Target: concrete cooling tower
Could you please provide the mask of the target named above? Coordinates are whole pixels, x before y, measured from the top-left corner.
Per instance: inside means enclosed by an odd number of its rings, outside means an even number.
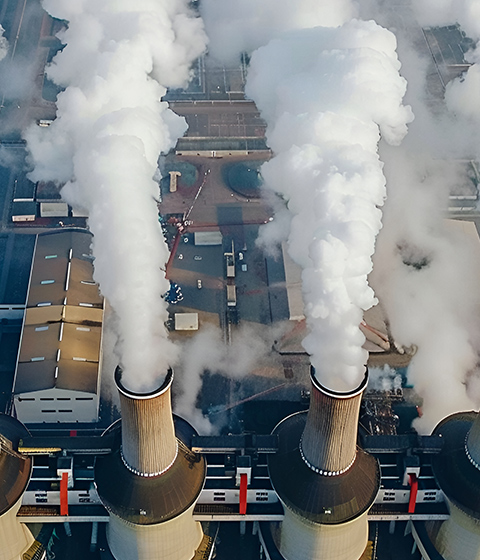
[[[451,415],[438,424],[433,433],[442,437],[444,442],[441,453],[435,457],[432,463],[434,474],[440,487],[444,494],[450,511],[449,519],[443,522],[437,534],[433,538],[436,549],[447,560],[480,560],[480,414],[473,412],[463,412]]]
[[[26,428],[16,418],[1,414],[0,419],[0,560],[21,560],[22,556],[30,547],[34,541],[33,537],[28,528],[17,520],[16,516],[21,504],[22,497],[30,479],[32,468],[31,459],[17,452],[19,439],[28,435]]]
[[[349,392],[335,392],[321,385],[311,370],[311,398],[308,412],[300,412],[288,417],[278,424],[273,433],[278,435],[279,452],[269,458],[269,470],[272,484],[284,506],[285,513],[284,520],[277,526],[271,526],[273,538],[279,551],[285,560],[359,560],[366,549],[368,538],[367,512],[374,501],[380,485],[380,474],[378,462],[356,445],[360,404],[367,382],[367,373],[359,388]]]
[[[177,418],[174,424],[171,405],[171,386],[174,374],[170,371],[161,387],[149,393],[136,393],[128,390],[121,382],[121,370],[117,368],[115,378],[121,401],[121,428],[117,422],[109,430],[117,435],[117,450],[106,457],[97,459],[95,471],[96,486],[101,499],[111,515],[107,530],[107,539],[112,554],[118,560],[191,560],[204,537],[201,525],[193,519],[193,509],[204,484],[206,473],[206,465],[203,457],[193,453],[187,446],[194,429],[185,421]]]

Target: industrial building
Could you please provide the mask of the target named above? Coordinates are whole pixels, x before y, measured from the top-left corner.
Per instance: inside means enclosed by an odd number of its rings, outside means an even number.
[[[93,422],[98,420],[103,312],[103,299],[93,278],[93,267],[90,247],[92,235],[83,231],[61,231],[37,236],[15,375],[14,390],[14,406],[17,417],[24,423]]]

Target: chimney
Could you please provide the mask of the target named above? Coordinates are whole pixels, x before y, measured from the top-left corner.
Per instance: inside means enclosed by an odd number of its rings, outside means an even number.
[[[115,442],[112,453],[97,457],[95,467],[95,482],[100,498],[109,512],[107,539],[113,557],[117,560],[143,560],[147,558],[168,558],[172,560],[190,560],[205,540],[201,525],[193,517],[193,510],[206,478],[206,465],[203,457],[192,452],[189,447],[191,438],[196,432],[186,421],[172,414],[171,395],[173,372],[169,370],[164,381],[158,389],[147,393],[138,393],[127,389],[122,381],[122,371],[118,367],[115,372],[115,382],[119,392],[121,404],[121,422],[116,422],[104,433],[113,435]]]
[[[270,530],[278,551],[287,560],[313,560],[318,557],[327,560],[339,558],[343,560],[359,560],[365,550],[368,540],[368,511],[375,500],[380,484],[380,473],[378,461],[357,446],[358,418],[362,396],[368,382],[368,372],[357,388],[351,391],[339,392],[326,388],[316,378],[311,367],[311,394],[309,412],[299,412],[284,419],[275,427],[273,434],[278,436],[278,452],[267,459],[272,484],[284,507],[285,515],[280,525],[270,525]]]
[[[122,383],[122,370],[117,366],[115,373],[115,381],[120,395],[122,423],[122,433],[121,456],[126,467],[134,473],[144,477],[158,476],[167,470],[173,463],[177,455],[178,449],[175,433],[171,403],[171,387],[173,379],[173,373],[170,369],[165,380],[159,388],[148,393],[138,393],[128,390]]]
[[[359,387],[349,392],[339,392],[331,390],[322,385],[316,378],[313,367],[311,367],[311,389],[310,404],[305,427],[300,444],[301,455],[306,464],[314,471],[324,476],[336,476],[345,472],[352,466],[356,456],[356,445],[359,413],[362,396],[367,384],[368,378],[367,372]]]

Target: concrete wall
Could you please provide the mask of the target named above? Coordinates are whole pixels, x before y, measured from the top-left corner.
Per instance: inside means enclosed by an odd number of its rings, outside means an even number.
[[[41,391],[31,392],[15,395],[15,407],[18,419],[23,423],[62,422],[96,422],[98,419],[98,395],[90,393],[53,388]]]

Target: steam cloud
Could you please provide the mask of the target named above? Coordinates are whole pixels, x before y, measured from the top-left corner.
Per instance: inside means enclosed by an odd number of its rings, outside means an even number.
[[[218,373],[230,378],[239,379],[251,373],[253,369],[259,366],[259,362],[266,359],[271,364],[271,351],[273,340],[278,333],[273,329],[266,330],[246,325],[237,330],[231,344],[227,347],[223,342],[223,336],[221,331],[213,326],[205,325],[199,333],[184,345],[176,377],[180,393],[175,402],[175,412],[190,421],[200,433],[207,434],[214,432],[216,428],[197,406],[197,401],[202,385],[202,377],[205,372]]]
[[[245,0],[240,2],[236,0],[202,0],[200,7],[201,13],[204,20],[209,39],[209,54],[222,61],[233,61],[243,52],[250,52],[266,44],[272,39],[281,37],[283,33],[293,30],[311,28],[319,26],[332,27],[338,26],[358,15],[358,9],[357,2],[352,0],[338,0],[334,2],[319,2],[315,0],[298,0],[294,2],[287,0]]]
[[[169,287],[162,270],[169,256],[159,225],[155,200],[158,196],[158,184],[153,180],[159,154],[169,150],[186,129],[185,122],[168,109],[161,99],[168,87],[183,87],[189,79],[191,62],[205,50],[206,40],[201,20],[192,14],[186,0],[77,0],[44,0],[44,7],[54,17],[69,21],[68,28],[60,38],[67,46],[55,58],[48,70],[49,78],[66,89],[58,96],[57,118],[49,128],[32,127],[24,133],[35,165],[32,180],[54,180],[66,184],[61,194],[71,205],[88,210],[90,230],[94,233],[95,278],[118,319],[118,350],[126,386],[135,391],[149,390],[155,387],[177,356],[177,348],[168,340],[164,322],[167,318],[166,306],[161,296]]]
[[[310,333],[303,343],[322,383],[336,390],[348,390],[357,386],[363,377],[367,354],[362,348],[364,338],[358,327],[364,311],[377,302],[367,282],[376,236],[381,226],[381,207],[385,196],[385,180],[377,151],[381,136],[390,144],[399,144],[407,131],[407,125],[413,118],[410,108],[401,105],[407,82],[399,75],[400,65],[397,58],[395,36],[372,21],[354,20],[337,28],[313,28],[290,33],[253,53],[247,81],[247,94],[255,101],[267,123],[267,141],[276,156],[262,167],[262,173],[267,187],[281,194],[293,216],[289,237],[289,254],[303,269],[302,278],[306,316]]]
[[[423,416],[414,423],[421,433],[429,433],[441,419],[452,413],[479,407],[479,382],[478,357],[480,348],[478,311],[480,302],[478,287],[480,264],[478,245],[461,222],[445,222],[445,213],[449,192],[466,184],[465,163],[456,162],[451,158],[474,159],[478,143],[478,123],[475,119],[473,98],[465,99],[461,108],[454,106],[452,92],[467,85],[459,80],[447,84],[446,105],[436,95],[434,99],[428,94],[427,75],[432,72],[430,53],[418,52],[418,40],[424,43],[409,7],[405,6],[400,16],[397,10],[380,2],[373,2],[373,9],[384,25],[392,25],[397,31],[399,57],[405,64],[405,73],[409,86],[407,97],[412,104],[416,117],[402,146],[393,150],[383,145],[380,151],[387,180],[387,199],[384,210],[383,228],[378,238],[371,283],[387,311],[392,332],[397,341],[406,346],[415,345],[417,349],[408,369],[408,378],[423,399]],[[434,10],[432,3],[421,1],[412,3],[422,25],[454,24],[452,2],[435,2]],[[466,2],[455,2],[455,17],[466,18]],[[465,110],[470,112],[468,120],[460,117]]]

